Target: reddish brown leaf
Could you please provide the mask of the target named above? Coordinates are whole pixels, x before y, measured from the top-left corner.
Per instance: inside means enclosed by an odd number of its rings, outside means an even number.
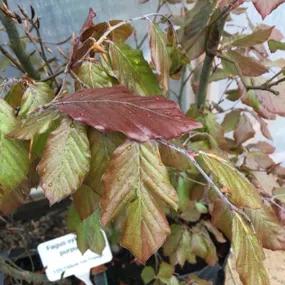
[[[157,139],[162,138],[169,139],[177,137],[194,129],[200,127],[200,123],[186,117],[179,109],[178,105],[173,101],[160,97],[147,97],[137,96],[126,88],[122,86],[115,86],[109,88],[83,89],[69,96],[63,98],[55,103],[58,107],[60,111],[67,114],[77,121],[85,123],[100,131],[116,131],[121,132],[130,138],[142,142],[151,139]]]
[[[258,150],[266,154],[273,154],[275,150],[275,147],[268,143],[264,141],[260,141],[260,142],[255,143],[257,144],[252,144],[248,146],[250,149],[251,150]]]
[[[223,9],[228,9],[232,10],[236,8],[245,2],[245,0],[227,1],[229,0],[219,0],[218,3],[219,7]]]
[[[257,112],[263,117],[267,119],[275,119],[276,115],[285,116],[285,103],[284,88],[281,84],[281,86],[278,86],[278,90],[281,94],[277,96],[268,91],[264,91],[260,90],[256,92],[256,95],[258,99],[260,104],[258,109]]]
[[[253,128],[252,124],[250,120],[245,114],[241,115],[239,123],[236,130],[235,129],[234,136],[235,140],[237,143],[239,145],[243,143],[251,138],[255,135],[255,132]]]
[[[263,19],[267,16],[280,5],[283,3],[285,3],[285,0],[253,0],[253,3],[257,10],[259,12]]]
[[[246,56],[236,51],[227,51],[226,56],[231,62],[234,66],[235,69],[238,69],[238,73],[242,73],[245,76],[256,77],[268,72],[268,71],[267,67],[260,62],[256,60],[256,59],[252,57]]]
[[[81,39],[83,35],[87,30],[92,29],[93,26],[94,28],[93,20],[96,16],[96,15],[95,11],[91,8],[89,8],[89,10],[87,18],[85,21],[85,22],[81,28],[80,33],[80,35]]]
[[[124,41],[128,39],[131,35],[133,33],[133,29],[131,25],[127,23],[126,23],[121,26],[115,29],[114,31],[109,34],[108,38],[114,42]],[[104,22],[94,25],[91,30],[90,28],[86,34],[85,32],[84,36],[90,36],[92,35],[95,39],[99,39],[109,28],[110,26],[114,26],[124,21],[118,20],[111,20],[108,22]]]

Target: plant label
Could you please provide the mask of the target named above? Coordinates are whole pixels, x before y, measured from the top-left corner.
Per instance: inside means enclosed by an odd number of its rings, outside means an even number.
[[[50,281],[55,281],[74,275],[85,282],[85,284],[92,284],[89,278],[90,269],[97,266],[104,264],[112,260],[112,255],[110,247],[108,241],[104,232],[103,232],[105,239],[106,245],[101,255],[97,254],[88,249],[83,255],[77,247],[76,236],[75,234],[68,234],[42,243],[38,245],[38,250],[42,263],[46,270],[45,270],[47,277]]]

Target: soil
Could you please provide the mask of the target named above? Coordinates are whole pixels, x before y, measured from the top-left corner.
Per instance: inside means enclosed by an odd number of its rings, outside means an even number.
[[[43,200],[38,202],[26,205],[22,207],[11,217],[0,220],[0,254],[7,256],[21,268],[27,270],[33,270],[39,272],[43,272],[43,270],[36,248],[39,243],[61,236],[69,232],[66,227],[66,213],[69,200],[49,208],[47,201]],[[127,250],[121,249],[119,252],[115,253],[112,262],[106,265],[103,269],[107,274],[108,284],[115,285],[119,284],[136,285],[143,284],[140,275],[143,267],[135,262],[134,258]],[[215,267],[207,267],[205,263],[201,260],[197,264],[193,265],[188,264],[182,268],[177,268],[179,275],[187,275],[193,272],[199,274],[201,278],[212,280],[214,285],[222,285],[224,282],[223,265],[229,249],[229,245],[225,244],[219,247],[220,264]],[[147,264],[154,266],[156,260],[152,257]],[[15,284],[9,277],[4,284],[9,285]],[[72,284],[81,284],[72,277]]]

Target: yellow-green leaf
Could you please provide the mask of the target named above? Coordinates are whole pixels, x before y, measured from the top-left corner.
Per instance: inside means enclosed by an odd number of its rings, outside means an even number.
[[[50,134],[41,160],[38,166],[38,172],[40,176],[40,184],[51,204],[58,202],[78,189],[89,170],[90,153],[89,144],[85,128],[83,126],[76,122],[71,121],[70,119],[64,118],[58,128]]]
[[[235,168],[229,162],[222,158],[210,153],[200,152],[199,156],[203,164],[208,170],[212,174],[222,187],[224,187],[228,193],[230,199],[236,206],[240,207],[257,208],[261,208],[262,201],[257,191],[254,187],[244,175]]]
[[[114,153],[103,178],[105,190],[101,203],[102,211],[102,223],[106,224],[116,217],[123,209],[127,209],[125,225],[121,241],[122,246],[128,248],[141,262],[145,262],[149,257],[159,249],[165,240],[170,231],[168,223],[163,212],[163,205],[167,205],[177,210],[177,196],[175,191],[170,183],[166,167],[162,164],[156,143],[140,143],[128,141],[116,149]]]
[[[76,73],[78,77],[84,84],[90,88],[107,87],[111,87],[116,80],[108,75],[104,69],[100,64],[101,63],[96,63],[89,61],[84,61],[76,71]]]
[[[175,265],[178,264],[182,266],[184,266],[185,262],[187,261],[192,264],[196,263],[196,257],[192,250],[191,243],[191,234],[187,229],[180,225],[175,224],[171,224],[171,234],[167,239],[163,247],[163,250],[164,254],[170,258],[171,264]]]
[[[145,285],[146,284],[147,284],[151,282],[155,277],[155,273],[154,269],[150,266],[145,266],[141,274],[141,277]]]
[[[119,82],[126,86],[131,90],[141,95],[147,96],[156,95],[160,95],[161,93],[158,82],[155,76],[150,67],[144,58],[142,52],[136,49],[133,49],[126,44],[123,43],[119,44],[112,44],[110,47],[110,55],[112,63],[113,69]]]
[[[218,261],[217,252],[216,253],[216,248],[207,231],[203,226],[198,225],[192,228],[191,248],[194,254],[199,257],[204,259],[210,266],[214,266]]]
[[[16,120],[13,115],[13,109],[2,99],[0,99],[0,198],[5,195],[7,191],[11,191],[23,181],[28,173],[29,167],[29,162],[28,153],[23,143],[15,140],[6,138],[6,136],[14,127],[16,123]]]
[[[69,211],[67,221],[68,227],[70,230],[76,232],[77,236],[77,243],[79,249],[83,254],[89,249],[98,254],[102,254],[102,252],[105,246],[105,240],[103,234],[101,230],[100,219],[99,209],[93,212],[94,213],[82,221],[79,215],[75,208],[72,205]]]
[[[174,273],[174,266],[169,264],[165,262],[163,262],[160,264],[159,271],[157,277],[159,280],[165,283],[167,283],[171,278]]]
[[[22,105],[19,112],[19,116],[24,117],[32,112],[41,106],[49,102],[53,99],[54,95],[53,91],[46,82],[36,82],[28,87],[23,95],[22,100]]]
[[[152,59],[160,78],[161,86],[162,86],[165,93],[168,91],[169,76],[170,64],[170,59],[167,48],[167,40],[166,35],[160,28],[158,24],[152,23],[150,25],[150,47]]]
[[[25,118],[17,122],[17,123],[13,129],[12,132],[9,133],[9,137],[26,140],[31,140],[36,135],[42,134],[48,131],[51,126],[53,122],[59,118],[59,113],[55,110],[46,110],[42,111],[36,111],[30,114]]]
[[[244,285],[269,285],[269,279],[265,268],[263,263],[264,257],[264,253],[262,248],[258,240],[250,226],[245,222],[239,214],[235,213],[233,217],[232,242],[233,250],[236,257],[236,265],[240,278]]]

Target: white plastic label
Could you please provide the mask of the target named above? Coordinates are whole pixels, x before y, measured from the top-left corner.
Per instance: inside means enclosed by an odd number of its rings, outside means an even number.
[[[105,235],[104,231],[102,231],[104,235],[106,244],[101,256],[97,254],[88,249],[83,256],[77,246],[76,238],[76,234],[68,234],[64,236],[44,242],[38,245],[38,251],[43,265],[46,269],[46,273],[47,277],[50,281],[56,281],[69,276],[74,275],[80,278],[82,276],[89,276],[89,272],[91,268],[104,264],[112,260],[112,255],[109,244]]]

